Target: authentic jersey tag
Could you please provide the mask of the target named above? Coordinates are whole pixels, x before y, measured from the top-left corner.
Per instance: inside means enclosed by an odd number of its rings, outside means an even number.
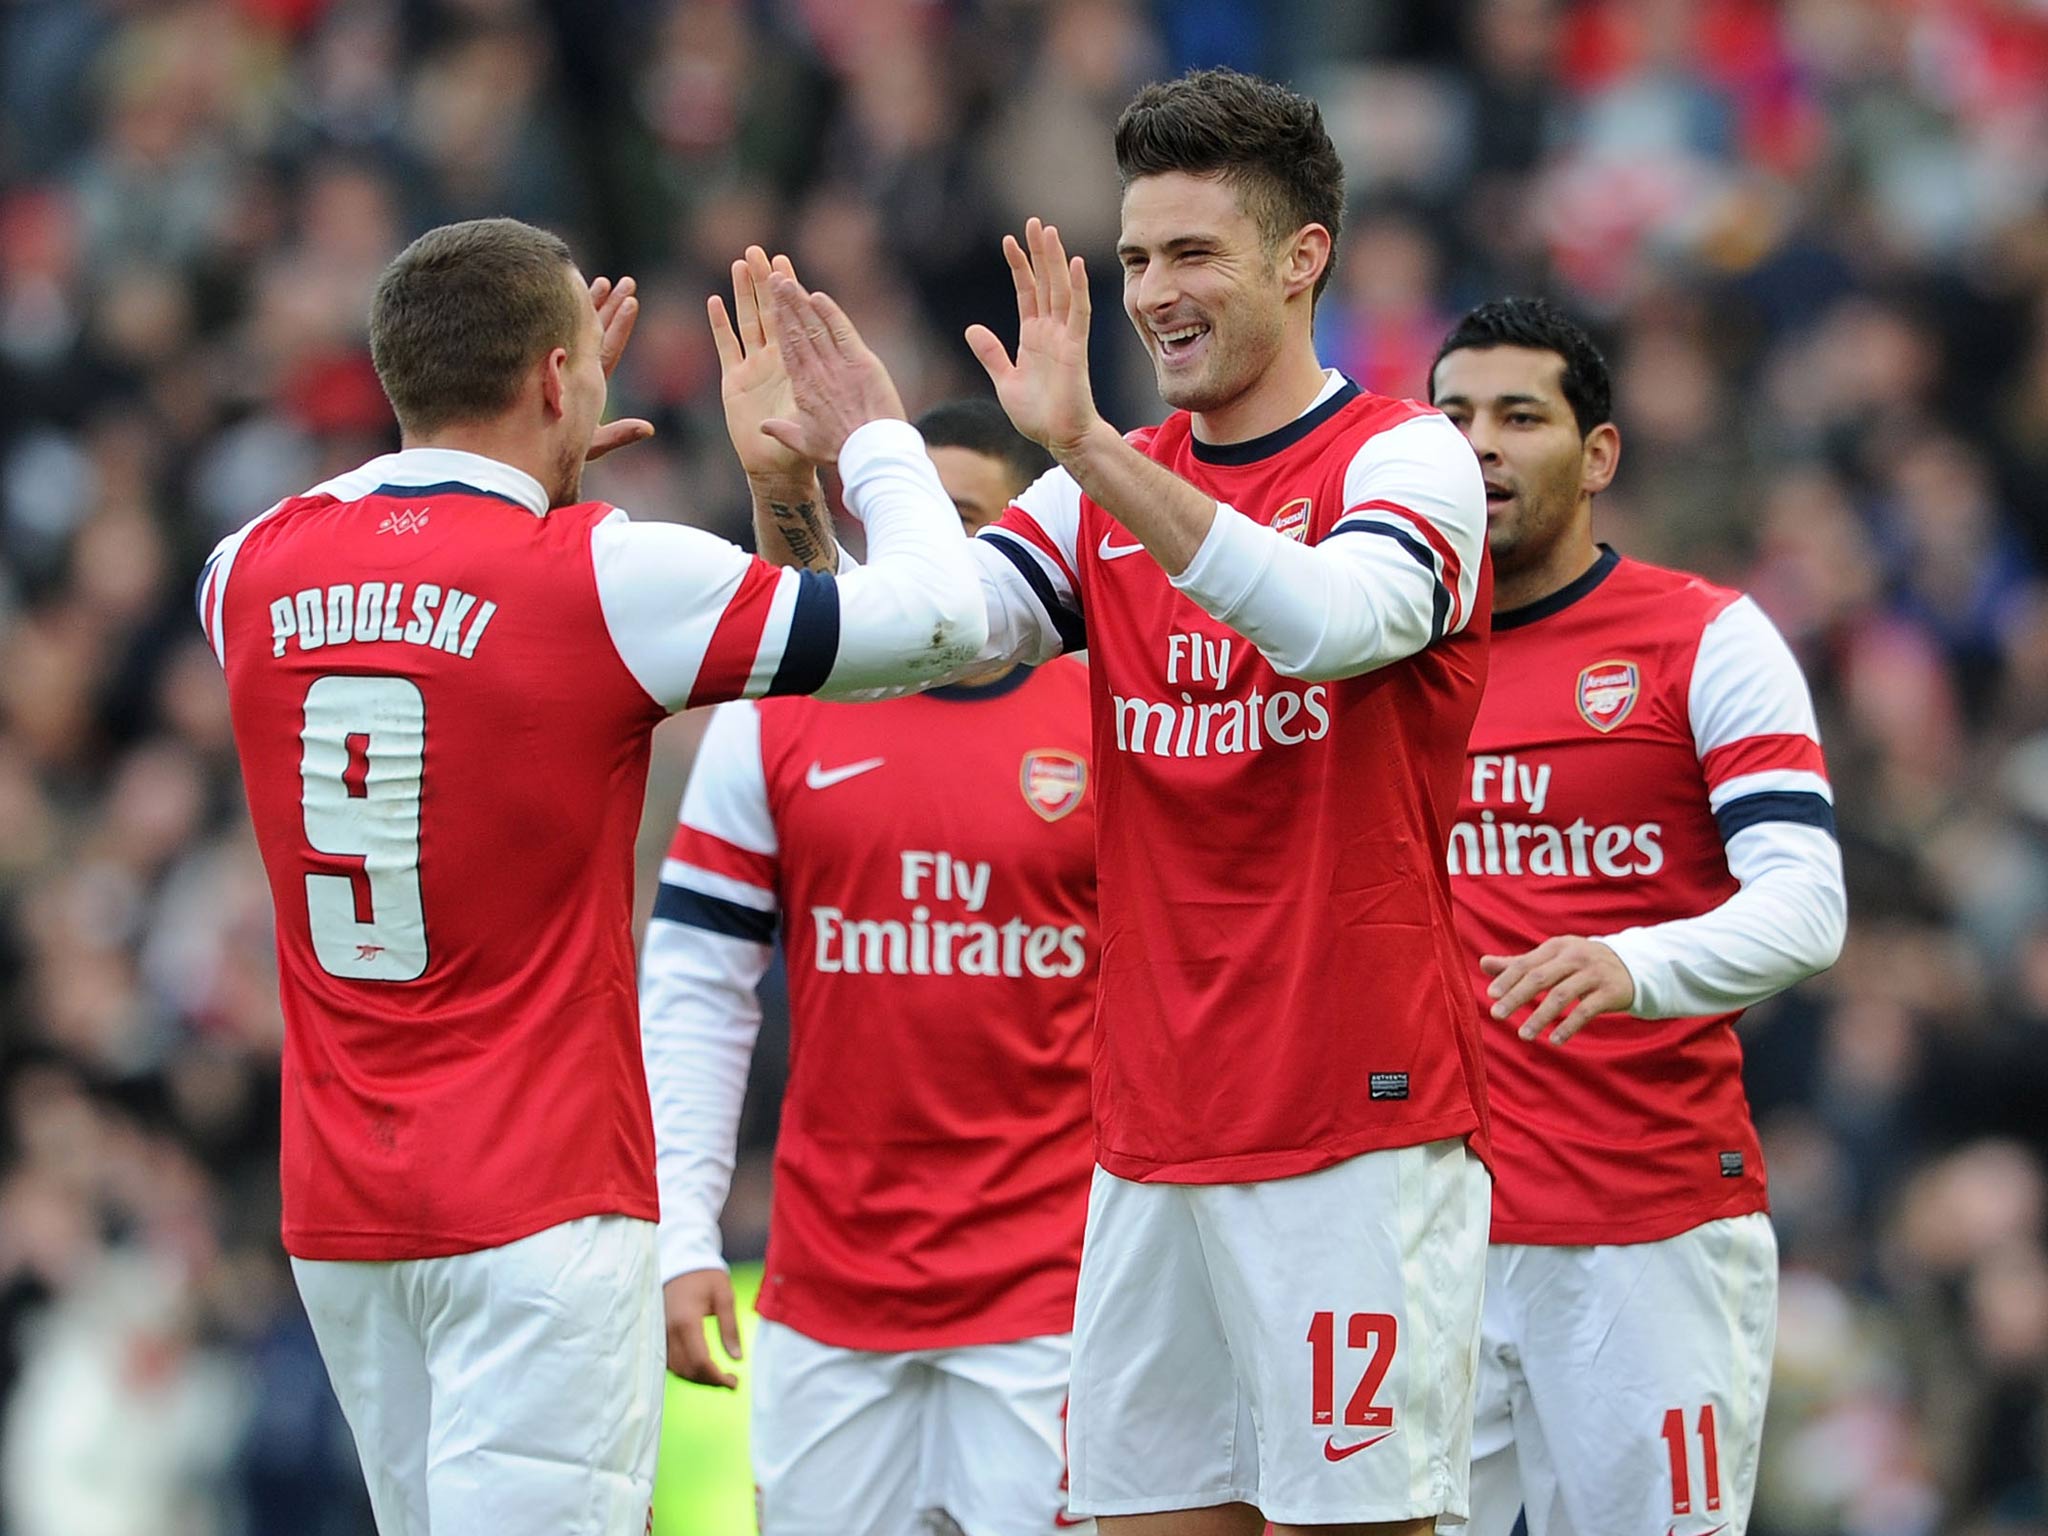
[[[1723,1178],[1734,1178],[1742,1176],[1745,1166],[1744,1154],[1740,1151],[1724,1151],[1719,1154],[1720,1173]]]
[[[1577,680],[1576,703],[1582,717],[1599,732],[1608,733],[1620,725],[1632,711],[1640,690],[1640,671],[1633,662],[1610,660],[1596,663],[1583,669]]]
[[[1409,1074],[1405,1072],[1373,1072],[1369,1080],[1369,1096],[1371,1100],[1406,1100],[1409,1096]]]

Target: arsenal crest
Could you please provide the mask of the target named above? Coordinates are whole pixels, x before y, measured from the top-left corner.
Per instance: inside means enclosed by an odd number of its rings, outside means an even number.
[[[1310,498],[1302,497],[1289,502],[1277,511],[1271,525],[1274,531],[1300,542],[1305,542],[1312,506]]]
[[[1610,660],[1593,664],[1582,670],[1577,680],[1576,699],[1578,710],[1586,722],[1602,733],[1611,732],[1623,722],[1631,712],[1639,694],[1640,682],[1638,666],[1633,662]]]
[[[1038,749],[1025,753],[1021,762],[1020,785],[1024,799],[1033,811],[1048,822],[1057,821],[1073,811],[1082,802],[1087,782],[1087,763],[1079,755],[1057,749]]]

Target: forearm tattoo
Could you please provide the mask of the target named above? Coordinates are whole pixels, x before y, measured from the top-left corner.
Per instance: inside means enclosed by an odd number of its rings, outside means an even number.
[[[770,500],[767,504],[774,526],[789,548],[793,561],[799,568],[830,572],[837,567],[837,544],[830,529],[827,511],[819,502],[808,500],[789,504]]]

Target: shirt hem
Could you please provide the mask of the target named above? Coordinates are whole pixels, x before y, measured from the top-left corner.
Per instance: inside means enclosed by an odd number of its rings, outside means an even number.
[[[1503,1221],[1496,1208],[1489,1241],[1493,1245],[1555,1246],[1568,1247],[1630,1245],[1670,1239],[1712,1221],[1769,1211],[1768,1194],[1764,1191],[1745,1191],[1740,1195],[1703,1205],[1650,1213],[1625,1222],[1592,1220],[1551,1222]]]
[[[1013,1321],[972,1327],[884,1330],[856,1326],[841,1328],[828,1318],[821,1319],[800,1309],[787,1309],[767,1300],[765,1293],[756,1303],[756,1314],[829,1347],[873,1353],[895,1353],[1013,1343],[1022,1340],[1070,1334],[1073,1328],[1072,1305]]]
[[[1428,1120],[1384,1127],[1314,1147],[1265,1152],[1228,1154],[1204,1159],[1156,1160],[1120,1153],[1098,1143],[1097,1163],[1113,1176],[1133,1182],[1204,1184],[1260,1182],[1312,1173],[1367,1152],[1421,1145],[1455,1136],[1472,1140],[1480,1129],[1477,1113],[1468,1107]]]
[[[486,1228],[457,1231],[390,1231],[386,1230],[312,1228],[287,1224],[282,1229],[283,1248],[294,1258],[317,1261],[393,1262],[453,1256],[500,1247],[568,1221],[591,1216],[614,1215],[657,1223],[658,1201],[644,1196],[603,1193],[577,1197],[533,1210]]]

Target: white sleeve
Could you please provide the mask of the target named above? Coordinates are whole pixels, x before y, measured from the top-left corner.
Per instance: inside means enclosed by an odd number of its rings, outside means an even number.
[[[1306,546],[1219,503],[1215,524],[1192,560],[1173,582],[1199,606],[1252,641],[1281,674],[1319,681],[1353,676],[1411,656],[1471,621],[1487,529],[1483,480],[1470,446],[1447,418],[1432,412],[1378,433],[1362,445],[1346,472],[1344,512],[1319,544]]]
[[[1082,489],[1068,470],[1057,466],[1045,472],[1018,496],[997,522],[981,530],[974,542],[991,630],[980,661],[1039,665],[1061,654],[1078,654],[1086,649],[1085,625],[1076,581]]]
[[[774,567],[706,531],[673,524],[637,523],[617,511],[592,527],[591,545],[599,597],[610,636],[627,668],[651,697],[670,710],[745,698],[927,682],[957,669],[981,649],[987,621],[967,543],[915,431],[902,422],[873,422],[856,431],[842,457],[842,473],[859,474],[860,444],[887,444],[906,434],[937,499],[880,493],[866,510],[869,562],[840,574]],[[900,466],[885,466],[874,476],[886,484],[901,475]]]
[[[847,506],[864,524],[868,562],[833,579],[839,595],[838,648],[829,674],[815,691],[825,697],[842,697],[870,689],[934,683],[970,665],[984,647],[988,620],[977,571],[954,504],[946,494],[920,434],[906,422],[886,418],[864,424],[847,438],[838,461]]]
[[[660,1210],[658,1244],[662,1279],[724,1264],[718,1219],[729,1192],[747,1076],[762,1013],[755,989],[769,964],[777,907],[775,868],[778,849],[760,756],[758,710],[750,703],[730,703],[714,711],[695,759],[643,948],[640,983],[642,1046],[655,1129]]]
[[[1017,498],[997,523],[985,528],[970,543],[988,625],[988,638],[971,663],[931,682],[940,683],[996,665],[1019,663],[1039,665],[1059,655],[1085,652],[1085,632],[1072,573],[1082,492],[1066,469],[1049,469]],[[834,697],[880,698],[900,696],[916,689],[900,687],[841,693],[834,689]],[[841,550],[841,572],[859,565]]]
[[[255,526],[276,512],[284,503],[280,502],[241,528],[219,541],[203,566],[196,586],[195,599],[201,626],[218,661],[225,662],[225,638],[223,630],[226,586],[236,556],[242,544]]]
[[[1631,1012],[1645,1018],[1684,1017],[1744,1009],[1831,965],[1839,955],[1846,929],[1846,895],[1830,790],[1806,683],[1786,643],[1757,606],[1745,596],[1723,609],[1704,627],[1687,699],[1691,726],[1730,871],[1742,888],[1717,907],[1697,917],[1624,930],[1604,938],[1629,970],[1637,988]]]

